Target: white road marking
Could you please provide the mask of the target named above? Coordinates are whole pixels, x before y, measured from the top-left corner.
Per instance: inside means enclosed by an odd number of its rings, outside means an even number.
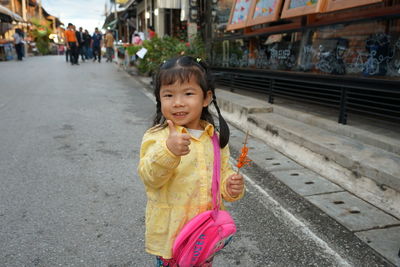
[[[245,174],[241,173],[245,179],[247,184],[250,185],[264,196],[265,203],[261,203],[269,210],[278,218],[282,218],[284,222],[285,221],[289,221],[294,225],[293,230],[295,233],[298,232],[304,237],[313,242],[322,249],[328,254],[333,256],[338,266],[353,266],[343,258],[324,241],[320,238],[304,223],[287,210],[281,205],[273,198],[261,187],[257,184],[249,177]]]

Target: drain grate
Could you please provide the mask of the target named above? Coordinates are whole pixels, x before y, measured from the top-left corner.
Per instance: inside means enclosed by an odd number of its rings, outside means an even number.
[[[382,211],[370,204],[347,192],[336,192],[338,193],[325,194],[306,197],[309,201],[349,229],[353,231],[361,231],[385,226],[396,225],[400,223],[400,221]]]
[[[283,182],[287,185],[294,191],[299,194],[303,196],[307,196],[325,193],[329,193],[334,192],[343,191],[343,189],[327,180],[315,173],[311,171],[303,169],[304,170],[292,170],[272,171],[272,173],[275,177]]]

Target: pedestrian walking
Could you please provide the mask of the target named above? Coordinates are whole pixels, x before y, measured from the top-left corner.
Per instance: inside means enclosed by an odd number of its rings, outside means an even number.
[[[156,36],[156,33],[153,27],[152,26],[148,26],[147,31],[148,35],[148,39],[150,40]]]
[[[101,52],[102,40],[103,38],[101,33],[96,26],[95,31],[92,37],[91,43],[91,47],[93,51],[94,58],[93,61],[95,62],[97,59],[100,64],[101,60]]]
[[[79,44],[77,40],[74,25],[71,23],[68,24],[68,28],[65,32],[66,43],[67,49],[71,50],[70,51],[71,57],[70,56],[71,65],[79,65],[78,60],[78,50]]]
[[[113,36],[111,31],[109,30],[108,30],[105,36],[105,43],[107,59],[107,62],[112,62],[112,60],[114,53],[114,42],[115,40]]]
[[[91,42],[92,38],[89,33],[87,29],[85,29],[83,37],[84,41],[84,45],[85,57],[86,60],[90,59],[94,56],[92,56]]]
[[[24,53],[24,35],[21,29],[17,28],[16,28],[13,36],[14,40],[14,44],[17,55],[17,59],[20,61],[24,60],[23,59]]]
[[[85,42],[84,39],[84,35],[82,27],[79,27],[79,31],[76,32],[76,37],[79,45],[78,50],[78,60],[79,58],[79,54],[81,57],[82,62],[86,61],[85,60],[84,45]]]
[[[236,174],[232,169],[229,162],[230,154],[227,144],[229,140],[229,128],[219,111],[209,68],[202,60],[187,56],[182,56],[169,60],[162,65],[155,78],[156,114],[153,125],[145,134],[142,141],[138,172],[145,186],[147,196],[146,219],[146,251],[156,256],[157,266],[176,266],[172,253],[173,244],[177,235],[186,223],[200,213],[213,208],[211,192],[214,159],[212,137],[216,131],[215,125],[212,117],[208,110],[208,105],[213,103],[217,109],[220,123],[219,140],[221,151],[221,178],[220,185],[221,195],[224,200],[229,202],[239,200],[244,195],[244,182],[241,174]],[[202,266],[211,266],[212,258],[207,264]],[[222,202],[222,209],[225,209]]]

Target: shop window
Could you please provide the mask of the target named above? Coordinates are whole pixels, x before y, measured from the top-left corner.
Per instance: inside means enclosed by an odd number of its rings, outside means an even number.
[[[290,33],[283,33],[215,42],[212,50],[211,61],[214,66],[236,68],[250,68],[270,70],[291,71],[330,75],[387,79],[400,79],[400,19],[395,20],[372,20],[367,22],[340,24]]]
[[[345,25],[343,24],[321,28],[313,32],[309,33],[311,37],[308,43],[303,46],[300,58],[300,69],[304,71],[326,74],[368,77],[389,78],[400,77],[400,23],[398,19],[395,21],[375,21]]]
[[[216,5],[213,9],[213,12],[216,12],[214,19],[212,21],[212,30],[213,38],[217,38],[222,37],[226,34],[225,32],[227,24],[229,20],[232,4],[233,6],[234,0],[219,0]]]
[[[301,38],[301,34],[297,33],[285,33],[283,34],[277,34],[259,38],[256,43],[255,58],[254,64],[250,64],[258,69],[281,70],[297,70],[296,62],[298,55]]]
[[[216,23],[219,24],[224,24],[228,23],[230,15],[231,8],[233,4],[234,0],[220,0],[217,2],[216,13],[217,11],[216,18]]]
[[[237,39],[232,41],[228,40],[223,41],[214,43],[211,56],[211,62],[213,66],[225,67],[240,68],[249,67],[249,56],[248,41],[241,39]]]

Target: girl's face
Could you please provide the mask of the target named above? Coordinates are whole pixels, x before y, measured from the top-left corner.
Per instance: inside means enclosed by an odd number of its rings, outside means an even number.
[[[161,111],[166,120],[171,120],[176,125],[182,126],[191,129],[196,129],[201,130],[200,120],[203,107],[207,107],[212,98],[212,91],[207,91],[206,97],[197,82],[192,76],[188,82],[181,83],[179,80],[173,84],[169,85],[162,85],[160,89]]]

